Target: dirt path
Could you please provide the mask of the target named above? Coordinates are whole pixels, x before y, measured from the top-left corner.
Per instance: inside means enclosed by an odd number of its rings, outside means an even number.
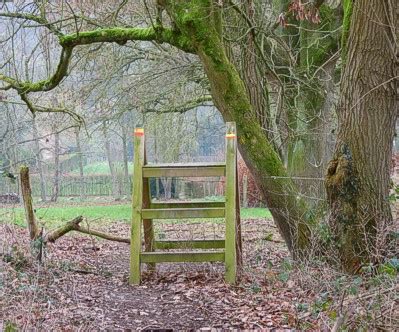
[[[309,294],[303,294],[295,284],[286,280],[281,264],[287,257],[287,252],[270,221],[260,220],[246,220],[244,224],[244,271],[240,284],[236,287],[227,286],[223,281],[223,264],[159,264],[155,274],[144,274],[143,284],[139,286],[130,286],[127,281],[128,275],[128,246],[77,235],[67,236],[47,249],[46,263],[43,268],[25,260],[27,247],[25,231],[10,225],[0,225],[0,234],[5,234],[0,241],[0,251],[10,262],[0,261],[0,322],[10,321],[25,329],[68,331],[77,330],[92,330],[160,329],[241,328],[279,328],[286,329],[317,326],[309,319],[300,319],[295,305]],[[213,233],[214,238],[220,236],[223,226],[194,224],[190,226],[165,225],[160,232],[165,238],[200,237]],[[117,234],[127,234],[128,226],[124,224],[113,224],[111,231]],[[14,245],[15,251],[8,251]]]

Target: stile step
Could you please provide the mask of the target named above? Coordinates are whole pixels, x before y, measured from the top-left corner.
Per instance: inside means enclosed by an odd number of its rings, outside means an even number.
[[[220,249],[225,247],[225,240],[221,239],[213,239],[211,240],[163,240],[155,241],[155,249],[161,249],[165,250],[172,249],[216,249],[216,248]]]
[[[225,207],[225,201],[152,201],[150,204],[150,208],[153,209],[177,208],[212,208],[216,207],[223,208]]]
[[[142,252],[140,255],[140,263],[150,263],[173,262],[224,262],[225,258],[224,250],[217,250],[213,251],[201,251],[179,252]]]
[[[143,178],[160,177],[219,177],[225,175],[225,163],[186,163],[184,164],[152,164],[143,166]]]
[[[225,215],[225,208],[173,208],[169,209],[142,209],[142,219],[178,219],[201,218],[223,218]]]

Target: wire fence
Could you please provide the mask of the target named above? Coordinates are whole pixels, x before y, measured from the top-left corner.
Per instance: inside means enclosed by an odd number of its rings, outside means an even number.
[[[101,196],[106,197],[129,199],[131,195],[132,181],[132,177],[127,178],[123,176],[114,178],[110,175],[91,175],[81,177],[77,175],[64,175],[59,178],[59,184],[58,197],[84,197],[88,198]],[[150,189],[152,197],[163,200],[176,199],[205,199],[217,200],[224,195],[224,177],[204,178],[176,178],[154,178],[150,179]],[[256,187],[248,179],[247,175],[239,176],[239,185],[243,206],[257,207],[264,205]],[[14,198],[20,196],[20,189],[18,179],[12,181],[4,177],[0,177],[0,203],[7,203],[10,197]],[[31,174],[30,178],[31,182],[32,196],[37,198],[41,197],[42,186],[39,174]],[[51,198],[53,194],[55,185],[54,178],[45,178],[43,185],[47,199]]]

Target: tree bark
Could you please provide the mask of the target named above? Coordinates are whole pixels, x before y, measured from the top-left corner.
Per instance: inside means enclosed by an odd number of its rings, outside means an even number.
[[[388,196],[390,184],[390,171],[392,147],[397,115],[397,93],[395,85],[395,78],[398,74],[394,30],[398,23],[396,16],[398,5],[396,1],[367,0],[357,0],[354,4],[347,46],[348,52],[341,85],[341,93],[338,113],[338,133],[334,156],[329,165],[325,183],[327,191],[330,210],[329,221],[343,269],[349,272],[356,272],[365,263],[373,262],[383,251],[385,243],[384,232],[392,222],[392,218]]]
[[[244,47],[243,58],[243,78],[249,99],[258,119],[260,126],[265,130],[265,134],[270,132],[273,126],[268,122],[272,120],[269,112],[268,93],[264,80],[264,75],[260,74],[258,66],[260,61],[258,58],[255,43],[255,39],[256,37],[254,31],[255,27],[249,32],[247,33],[246,44]],[[255,23],[255,5],[254,0],[245,0],[245,8],[248,19]],[[249,29],[246,24],[245,31]]]

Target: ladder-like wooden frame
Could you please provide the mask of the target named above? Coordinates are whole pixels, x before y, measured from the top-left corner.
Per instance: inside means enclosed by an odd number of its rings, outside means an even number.
[[[237,175],[237,146],[236,127],[234,122],[228,122],[226,126],[226,163],[160,164],[146,164],[145,147],[145,138],[143,128],[136,128],[134,134],[134,162],[132,200],[132,212],[130,262],[130,276],[129,280],[131,284],[140,284],[141,278],[141,263],[147,263],[150,269],[155,269],[155,263],[166,262],[210,262],[219,261],[225,263],[225,281],[231,284],[235,283],[237,279],[237,266],[241,266],[241,248],[240,209]],[[165,202],[159,203],[151,201],[149,183],[149,178],[154,177],[216,177],[224,175],[226,180],[225,197],[225,202]],[[153,225],[153,219],[186,219],[188,218],[225,218],[226,228],[224,240],[155,241]],[[156,250],[181,249],[187,248],[200,250],[173,252],[156,251]],[[141,225],[143,223],[144,237],[144,252],[142,252]]]

